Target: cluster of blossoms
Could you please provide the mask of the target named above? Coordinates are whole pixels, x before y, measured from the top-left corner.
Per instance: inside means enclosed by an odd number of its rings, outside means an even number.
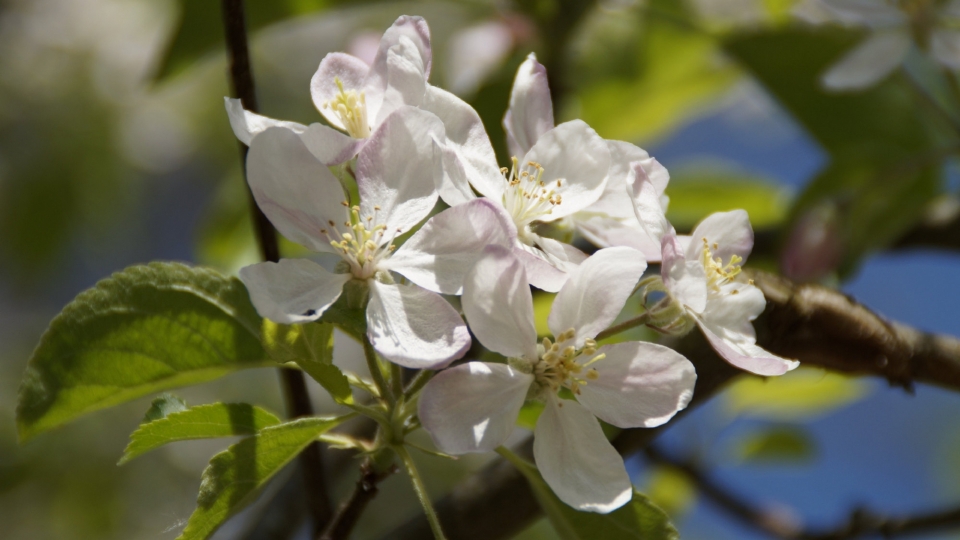
[[[311,259],[286,259],[249,266],[239,272],[260,315],[282,324],[316,321],[339,299],[366,311],[366,340],[385,359],[408,368],[440,370],[467,354],[473,336],[505,362],[465,362],[438,373],[419,394],[419,420],[441,451],[452,454],[494,450],[510,436],[524,402],[535,399],[545,404],[535,428],[534,456],[544,479],[564,502],[580,509],[607,513],[631,499],[632,487],[622,460],[603,434],[598,419],[621,428],[658,426],[689,404],[697,377],[693,365],[674,350],[644,341],[600,345],[595,339],[616,320],[631,294],[661,292],[666,296],[647,310],[647,324],[665,333],[681,333],[698,326],[720,356],[739,368],[762,375],[780,375],[798,365],[757,347],[751,322],[765,308],[764,294],[739,272],[752,247],[753,234],[745,211],[708,216],[688,237],[677,235],[665,218],[667,170],[643,150],[626,142],[605,140],[579,119],[555,126],[545,70],[532,54],[519,68],[504,121],[513,159],[501,170],[479,115],[461,99],[428,83],[432,57],[428,29],[422,18],[401,17],[385,32],[372,65],[340,52],[326,55],[311,83],[312,100],[331,126],[280,121],[244,111],[237,100],[227,100],[227,110],[237,138],[251,146],[247,164],[249,185],[259,207],[284,236],[314,251],[336,254],[341,259],[332,273]],[[548,321],[552,337],[537,337],[530,286],[557,293]],[[601,248],[590,256],[568,243],[574,233]],[[648,263],[661,261],[661,275],[642,279]],[[441,295],[458,295],[470,332],[459,311]],[[353,201],[344,185],[355,180],[359,200]],[[449,208],[429,217],[440,198]],[[546,223],[561,239],[544,235]]]

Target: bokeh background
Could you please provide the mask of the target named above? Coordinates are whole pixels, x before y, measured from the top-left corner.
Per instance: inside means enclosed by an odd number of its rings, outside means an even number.
[[[558,120],[582,117],[603,136],[642,145],[672,172],[670,217],[682,232],[713,211],[746,207],[762,240],[750,264],[833,285],[889,318],[932,331],[960,336],[960,254],[942,247],[904,246],[900,240],[915,227],[956,220],[960,185],[956,157],[958,104],[943,89],[942,74],[916,49],[904,68],[868,92],[834,95],[820,88],[819,73],[865,35],[859,29],[805,25],[791,17],[791,0],[557,0],[393,2],[334,0],[247,0],[254,72],[262,114],[307,123],[321,120],[310,100],[308,81],[325,53],[340,50],[371,57],[382,31],[400,14],[422,15],[431,26],[435,58],[432,82],[460,94],[479,110],[502,160],[506,159],[500,122],[517,65],[533,50],[553,76]],[[115,463],[151,400],[146,399],[97,413],[18,447],[14,421],[18,383],[28,358],[50,319],[79,292],[128,265],[156,260],[190,261],[231,273],[257,259],[236,145],[222,103],[228,93],[219,2],[188,0],[3,0],[0,7],[0,536],[6,539],[173,539],[193,509],[201,471],[225,441],[175,443],[118,468]],[[697,411],[673,424],[658,444],[666,453],[698,462],[732,490],[801,524],[824,527],[839,524],[858,506],[901,515],[960,503],[960,395],[923,385],[910,394],[876,379],[844,377],[805,367],[774,382],[744,377]],[[638,486],[671,513],[684,539],[762,539],[717,509],[680,476],[637,457],[627,460]],[[190,403],[245,401],[284,411],[274,370],[252,370],[177,392]],[[420,510],[401,475],[386,482],[357,533],[372,539]],[[451,461],[421,459],[438,496],[485,459]],[[232,520],[217,538],[241,538],[258,514],[252,510]],[[348,365],[359,357],[358,346],[338,337],[337,360]],[[528,540],[554,538],[545,521],[520,536]],[[350,465],[336,486],[340,494],[356,479]],[[312,386],[318,407],[333,406]],[[960,538],[959,531],[929,538]]]

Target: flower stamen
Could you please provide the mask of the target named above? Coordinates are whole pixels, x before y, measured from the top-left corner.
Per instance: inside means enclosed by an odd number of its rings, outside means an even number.
[[[370,131],[365,100],[365,93],[345,89],[342,80],[338,77],[334,78],[339,91],[336,97],[326,102],[323,106],[337,114],[350,137],[361,139],[370,136]]]

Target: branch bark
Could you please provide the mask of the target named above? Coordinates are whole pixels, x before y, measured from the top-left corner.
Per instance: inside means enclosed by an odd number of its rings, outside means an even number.
[[[243,0],[222,0],[221,4],[228,57],[231,87],[234,95],[240,99],[245,109],[256,112],[258,108],[250,61]],[[323,467],[323,453],[319,442],[314,442],[301,453],[299,460],[303,473],[308,505],[314,522],[314,529],[317,534],[324,529],[332,514],[332,509],[327,489]],[[303,373],[298,370],[280,369],[279,371],[289,417],[295,418],[313,415],[313,409]],[[279,260],[278,238],[276,230],[258,206],[247,186],[250,206],[257,239],[263,260],[274,262]],[[245,179],[248,148],[240,142],[240,155]]]
[[[816,285],[798,285],[768,273],[752,271],[751,276],[767,297],[767,309],[755,323],[759,345],[780,355],[799,359],[802,363],[842,372],[883,377],[894,385],[910,390],[916,381],[960,390],[960,339],[926,334],[915,329],[885,320],[840,292]],[[532,523],[541,513],[524,478],[503,460],[498,459],[453,489],[436,507],[451,540],[493,540],[509,537]],[[716,355],[698,332],[694,332],[669,344],[695,364],[698,378],[693,401],[677,418],[707,401],[734,378],[745,374],[734,369]],[[621,454],[628,455],[647,447],[672,422],[658,428],[624,430],[611,441]],[[413,540],[430,536],[426,520],[417,516],[383,538],[395,540]],[[531,443],[529,439],[517,452],[529,457]]]

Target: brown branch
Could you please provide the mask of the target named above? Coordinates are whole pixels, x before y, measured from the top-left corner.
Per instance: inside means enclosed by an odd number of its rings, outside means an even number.
[[[777,513],[765,510],[721,485],[693,462],[683,461],[670,457],[651,446],[645,449],[645,454],[652,462],[670,467],[680,472],[692,482],[706,498],[740,522],[771,537],[784,540],[847,540],[872,535],[882,535],[885,539],[960,527],[960,507],[903,517],[886,517],[864,509],[854,510],[846,522],[838,527],[821,531],[804,530],[795,523],[782,519]]]
[[[348,538],[366,507],[378,493],[378,484],[397,471],[396,465],[392,465],[384,471],[378,471],[373,461],[368,458],[360,465],[360,477],[353,491],[341,505],[326,529],[320,537],[320,540],[344,540]]]
[[[258,111],[255,89],[250,62],[243,0],[222,0],[221,4],[229,64],[230,78],[233,94],[239,98],[245,109],[252,111]],[[302,452],[299,459],[303,472],[308,504],[314,523],[314,530],[319,533],[331,517],[332,510],[326,485],[322,459],[322,447],[315,441]],[[289,416],[294,418],[314,415],[304,375],[299,370],[279,369]],[[275,262],[279,261],[279,250],[276,230],[256,204],[248,185],[248,193],[256,236],[263,260]],[[240,142],[240,154],[245,178],[246,174],[246,159],[248,148]]]
[[[760,345],[780,355],[799,359],[802,363],[841,372],[880,376],[897,386],[910,389],[914,382],[930,383],[960,391],[960,339],[926,334],[906,326],[886,321],[838,291],[815,285],[798,285],[773,275],[754,271],[750,274],[767,297],[767,309],[755,323]],[[493,540],[510,537],[542,514],[523,477],[503,460],[497,459],[453,489],[436,507],[451,540]],[[728,382],[744,373],[732,368],[716,355],[697,331],[669,344],[693,362],[697,370],[698,378],[693,401],[677,418],[710,399]],[[672,422],[658,428],[624,430],[611,441],[621,454],[628,455],[644,448]],[[413,540],[430,537],[426,520],[417,516],[383,538],[394,540]],[[529,456],[529,439],[519,453]]]

